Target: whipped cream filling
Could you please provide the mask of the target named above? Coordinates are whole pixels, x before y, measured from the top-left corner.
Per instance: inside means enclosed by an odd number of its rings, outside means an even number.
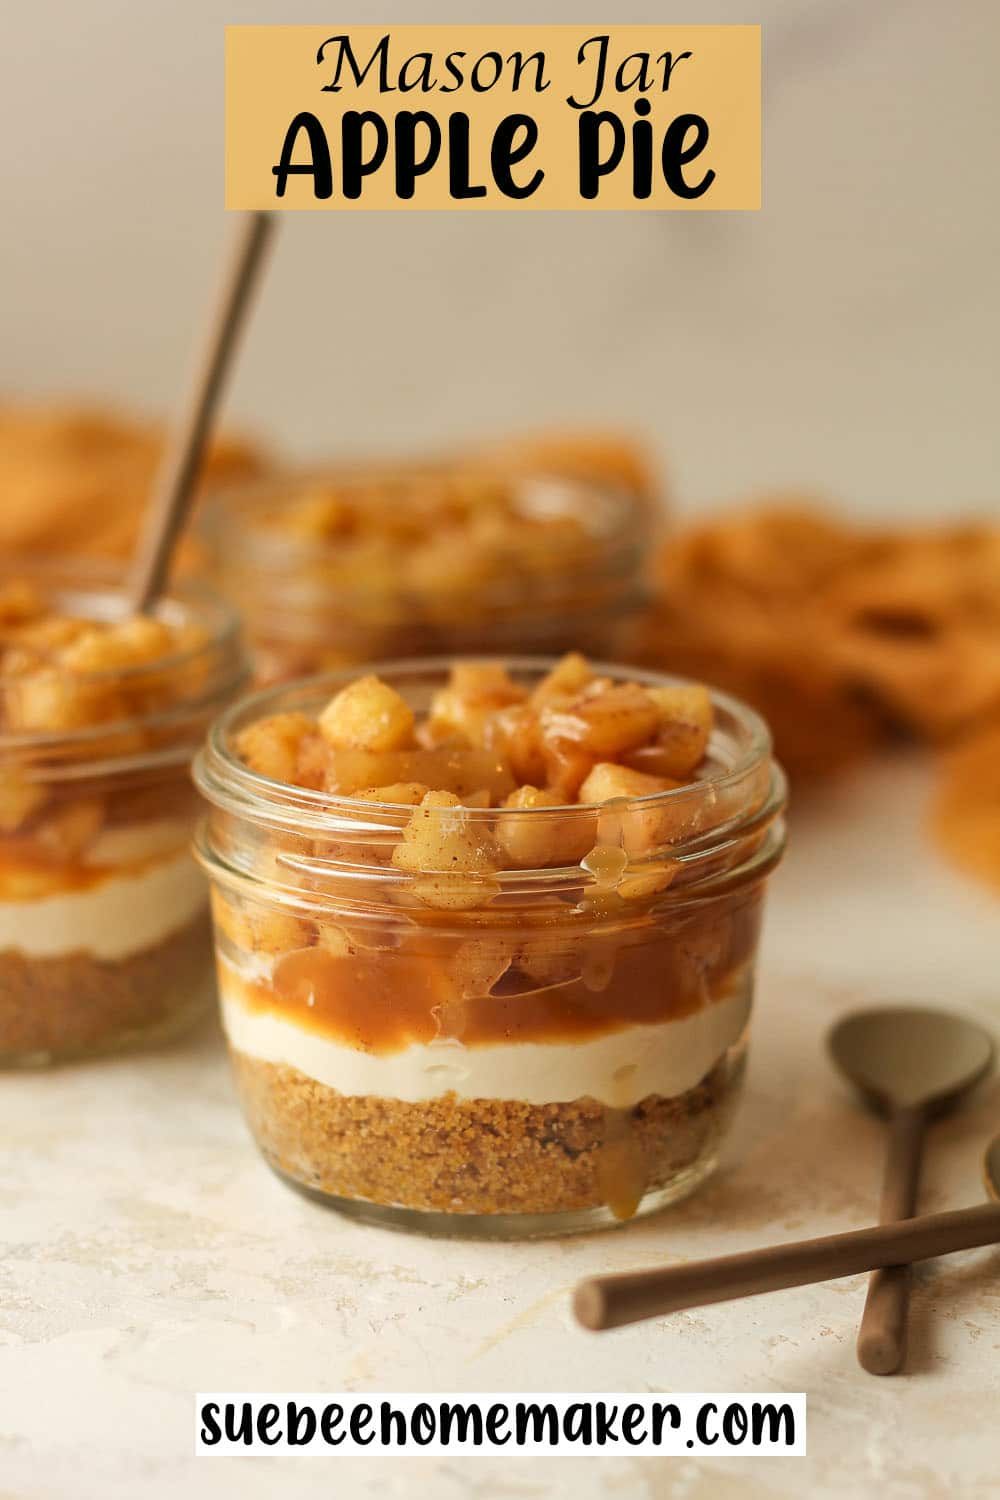
[[[728,1048],[739,1041],[749,1021],[751,997],[746,977],[729,995],[683,1017],[652,1025],[632,1025],[600,1037],[551,1043],[528,1042],[483,1044],[469,1047],[454,1039],[440,1039],[383,1055],[370,1054],[302,1027],[274,1013],[249,1009],[221,962],[219,984],[223,1022],[230,1045],[239,1052],[266,1062],[288,1065],[343,1095],[376,1096],[415,1104],[453,1092],[459,1097],[515,1100],[539,1106],[590,1097],[614,1108],[629,1108],[651,1094],[672,1098],[697,1086]]]
[[[109,874],[98,883],[81,890],[70,890],[30,901],[0,902],[0,952],[13,949],[31,958],[52,958],[81,952],[105,961],[120,960],[155,946],[192,921],[207,903],[206,881],[187,849],[138,873]]]

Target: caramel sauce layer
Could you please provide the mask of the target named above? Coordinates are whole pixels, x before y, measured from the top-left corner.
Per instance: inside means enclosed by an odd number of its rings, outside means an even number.
[[[516,962],[499,974],[488,994],[463,998],[460,956],[454,962],[392,951],[335,956],[315,947],[288,953],[277,960],[271,982],[247,980],[225,964],[220,973],[226,992],[254,1013],[269,1012],[319,1036],[373,1054],[388,1054],[447,1037],[471,1046],[511,1042],[551,1043],[581,1041],[612,1033],[628,1025],[666,1023],[692,1014],[729,994],[735,972],[751,958],[756,938],[756,902],[706,928],[691,932],[687,940],[614,948],[584,942],[579,957],[546,975],[533,974]]]
[[[155,852],[141,859],[105,865],[89,865],[81,861],[64,860],[41,852],[26,840],[23,847],[16,846],[13,839],[0,844],[0,903],[26,903],[55,896],[78,894],[95,889],[108,881],[126,878],[138,878],[166,860],[178,857],[187,847],[187,841],[181,838],[173,848],[158,848]]]

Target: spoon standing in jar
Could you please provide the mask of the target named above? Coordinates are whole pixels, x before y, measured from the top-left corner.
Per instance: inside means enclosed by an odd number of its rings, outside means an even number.
[[[928,1122],[955,1107],[991,1068],[994,1055],[993,1041],[983,1027],[956,1015],[925,1008],[892,1006],[856,1012],[840,1021],[829,1034],[829,1048],[836,1065],[871,1107],[888,1120],[888,1139],[879,1212],[880,1224],[909,1219],[915,1214],[924,1138]],[[857,1342],[858,1362],[871,1374],[888,1375],[899,1369],[905,1356],[907,1317],[912,1270],[908,1263],[873,1270]]]
[[[266,210],[246,214],[237,222],[229,264],[212,309],[201,354],[190,381],[179,423],[167,444],[153,488],[129,579],[128,593],[135,613],[147,613],[156,603],[166,581],[175,546],[187,520],[221,395],[247,315],[256,281],[274,225],[274,215]]]

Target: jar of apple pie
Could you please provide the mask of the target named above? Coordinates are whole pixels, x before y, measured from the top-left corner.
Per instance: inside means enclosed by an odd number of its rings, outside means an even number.
[[[211,719],[246,685],[247,667],[235,618],[229,607],[199,587],[166,598],[150,616],[131,615],[116,576],[104,568],[34,564],[0,583],[0,1064],[33,1065],[103,1053],[171,1037],[212,1003],[213,991],[208,892],[189,848],[197,804],[189,765]]]
[[[574,647],[629,659],[631,633],[638,632],[654,509],[647,497],[627,485],[501,465],[494,457],[490,462],[358,469],[339,473],[290,474],[218,496],[205,515],[204,535],[214,560],[216,582],[244,618],[260,682],[278,681],[373,660],[483,652],[554,653]]]
[[[267,690],[228,710],[214,726],[194,772],[210,808],[195,845],[211,880],[222,1013],[244,1110],[265,1159],[285,1179],[359,1219],[397,1227],[487,1237],[533,1235],[617,1224],[681,1198],[711,1172],[737,1100],[747,1043],[765,881],[783,850],[784,783],[763,722],[737,701],[689,682],[589,663],[575,653],[559,661],[406,662]]]

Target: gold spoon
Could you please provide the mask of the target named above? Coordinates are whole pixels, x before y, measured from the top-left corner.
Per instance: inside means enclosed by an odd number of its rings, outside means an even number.
[[[695,1307],[837,1278],[992,1244],[1000,1244],[1000,1140],[998,1136],[987,1149],[982,1172],[991,1203],[815,1239],[777,1245],[720,1258],[584,1280],[575,1289],[572,1308],[578,1321],[589,1330],[600,1331]]]
[[[955,1107],[983,1077],[993,1064],[994,1048],[989,1034],[979,1025],[947,1012],[915,1007],[893,1006],[856,1012],[840,1021],[829,1034],[828,1045],[836,1065],[869,1105],[888,1120],[888,1139],[879,1212],[880,1224],[910,1219],[915,1212],[926,1123]],[[879,1268],[872,1273],[857,1342],[858,1361],[870,1374],[893,1374],[903,1363],[912,1269],[908,1263]]]

